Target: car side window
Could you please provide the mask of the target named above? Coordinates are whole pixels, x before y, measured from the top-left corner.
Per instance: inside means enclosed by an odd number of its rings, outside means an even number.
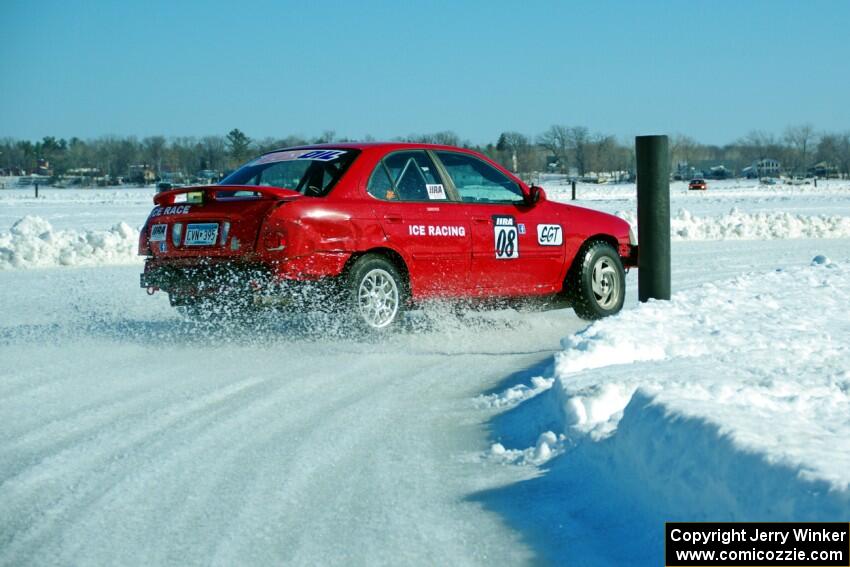
[[[433,162],[425,151],[403,151],[389,154],[377,165],[369,181],[367,191],[375,197],[384,200],[421,201],[440,200],[446,200],[447,196],[436,168]]]
[[[523,202],[524,198],[521,188],[513,181],[491,165],[470,155],[452,152],[438,151],[436,153],[452,180],[463,202],[502,203],[516,203]]]
[[[379,162],[376,167],[370,178],[367,188],[368,193],[377,198],[384,200],[397,200],[398,198],[386,168],[382,162]]]

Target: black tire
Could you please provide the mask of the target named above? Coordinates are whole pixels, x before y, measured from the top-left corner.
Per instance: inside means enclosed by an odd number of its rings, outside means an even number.
[[[567,294],[578,317],[587,320],[594,320],[613,315],[621,311],[624,301],[626,288],[625,273],[621,260],[615,249],[608,242],[597,240],[585,245],[575,260],[567,279]],[[594,268],[600,270],[597,274],[597,291],[594,291]],[[602,293],[598,293],[601,287]]]
[[[357,259],[352,266],[347,277],[347,288],[344,300],[347,304],[346,312],[350,314],[357,327],[363,330],[374,333],[383,333],[393,330],[399,326],[409,297],[408,283],[394,264],[385,256],[375,253],[369,253]],[[371,300],[365,295],[375,293]]]

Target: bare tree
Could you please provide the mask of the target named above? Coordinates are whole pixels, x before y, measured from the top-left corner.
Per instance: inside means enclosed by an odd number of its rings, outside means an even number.
[[[517,132],[502,132],[496,145],[497,159],[504,165],[510,169],[515,173],[531,171],[532,167],[531,158],[532,158],[531,145],[527,136]]]
[[[792,151],[793,161],[793,170],[796,172],[805,172],[808,165],[809,154],[812,146],[816,143],[816,138],[814,129],[810,124],[788,127],[784,135],[784,139]]]
[[[846,132],[842,134],[826,134],[822,135],[818,143],[815,155],[817,160],[826,162],[828,166],[835,166],[840,174],[850,174],[850,132]]]
[[[687,164],[693,167],[696,157],[696,151],[699,145],[698,142],[689,136],[681,134],[676,134],[671,138],[670,148],[671,160],[674,165],[683,164]]]
[[[144,160],[154,166],[157,178],[161,176],[162,164],[164,156],[166,144],[166,139],[162,136],[152,136],[143,139],[142,141]]]
[[[537,137],[537,143],[549,152],[558,162],[559,168],[562,173],[567,173],[569,170],[570,130],[568,126],[553,125],[545,132]]]

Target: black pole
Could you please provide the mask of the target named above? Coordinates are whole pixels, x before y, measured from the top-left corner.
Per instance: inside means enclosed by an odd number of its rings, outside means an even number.
[[[38,196],[39,190],[39,185],[37,181],[35,184],[35,197],[37,200]]]
[[[572,190],[572,200],[576,200],[576,181],[574,180],[573,179],[571,184]]]
[[[637,201],[639,256],[638,293],[641,303],[651,299],[669,300],[671,295],[670,216],[669,166],[668,137],[663,135],[636,137],[637,187]]]

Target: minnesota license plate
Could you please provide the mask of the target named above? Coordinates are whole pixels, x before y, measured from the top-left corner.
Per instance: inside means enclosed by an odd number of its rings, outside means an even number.
[[[187,246],[192,246],[215,245],[218,234],[218,223],[198,223],[196,224],[188,224],[184,244]]]

